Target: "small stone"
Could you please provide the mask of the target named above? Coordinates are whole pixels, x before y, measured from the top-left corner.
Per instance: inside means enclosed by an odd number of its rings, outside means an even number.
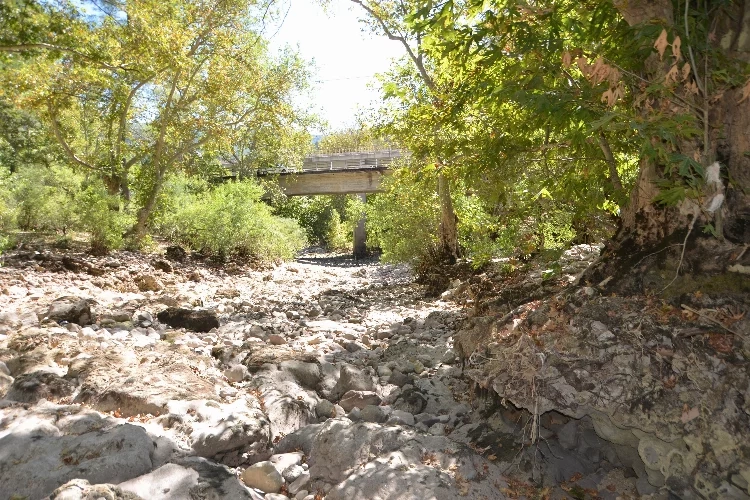
[[[605,343],[613,341],[616,337],[615,336],[611,331],[607,330],[597,335],[597,340],[602,343]]]
[[[236,364],[224,371],[224,376],[231,382],[237,383],[242,381],[247,376],[248,372],[247,368],[243,365],[239,364]]]
[[[282,494],[276,493],[268,493],[264,496],[264,500],[288,500],[288,497]]]
[[[452,349],[448,349],[444,354],[441,359],[441,363],[450,365],[455,363],[457,359],[457,355],[455,351]]]
[[[300,465],[295,464],[290,466],[283,470],[282,477],[288,482],[286,483],[291,483],[301,476],[305,471]]]
[[[289,493],[295,495],[301,491],[306,488],[310,481],[310,473],[306,471],[297,478],[297,479],[288,486]]]
[[[360,416],[362,420],[367,422],[382,423],[386,420],[387,416],[384,410],[379,406],[372,405],[368,405],[361,409]]]
[[[170,262],[164,259],[157,258],[152,260],[151,264],[155,269],[160,270],[166,273],[173,273],[173,267]]]
[[[271,462],[265,461],[254,464],[249,467],[242,473],[241,478],[244,484],[252,488],[256,488],[266,493],[279,493],[284,483],[284,479]]]
[[[335,405],[329,401],[325,400],[321,400],[316,406],[315,410],[316,414],[319,418],[331,418],[335,417],[336,413],[335,409]]]
[[[388,376],[392,374],[392,370],[385,365],[379,365],[377,368],[377,372],[379,376]]]
[[[437,423],[433,425],[429,428],[429,433],[436,436],[443,436],[445,435],[445,431],[446,425],[442,423]]]
[[[163,289],[164,287],[160,280],[150,275],[143,275],[134,277],[134,282],[140,291],[158,291]]]
[[[381,402],[381,398],[375,392],[369,391],[362,391],[350,390],[344,394],[339,402],[340,406],[346,411],[349,412],[355,407],[361,409],[369,405],[379,405]]]
[[[364,348],[355,342],[347,342],[344,346],[347,351],[351,353],[353,353],[359,351],[363,349]]]
[[[275,334],[271,334],[268,338],[268,342],[273,345],[282,345],[286,344],[286,340],[281,335]]]
[[[396,425],[402,425],[415,426],[415,420],[414,415],[408,412],[400,410],[393,410],[388,417],[386,421],[387,424]]]
[[[396,369],[394,369],[391,374],[389,378],[389,383],[397,386],[402,387],[407,384],[411,383],[412,378]]]

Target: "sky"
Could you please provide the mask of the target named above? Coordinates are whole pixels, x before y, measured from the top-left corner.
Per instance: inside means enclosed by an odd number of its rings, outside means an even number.
[[[398,42],[362,30],[363,26],[358,20],[364,12],[361,8],[347,0],[332,0],[326,11],[313,0],[288,0],[290,8],[281,27],[271,40],[272,49],[289,45],[298,49],[304,59],[314,62],[313,77],[314,85],[310,95],[312,110],[328,122],[329,130],[339,130],[355,124],[356,113],[359,108],[367,109],[379,96],[377,87],[368,88],[368,84],[376,83],[374,74],[388,70],[392,58],[404,56],[404,50]],[[322,131],[313,129],[314,134]]]

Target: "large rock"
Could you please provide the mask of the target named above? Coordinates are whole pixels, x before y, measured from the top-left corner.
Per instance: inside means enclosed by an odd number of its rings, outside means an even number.
[[[90,306],[92,301],[89,299],[83,299],[76,297],[66,296],[55,299],[50,305],[46,314],[46,317],[54,321],[61,322],[65,321],[83,326],[93,323],[93,316]]]
[[[322,377],[320,366],[316,363],[312,363],[295,360],[291,360],[281,362],[280,369],[289,373],[292,374],[299,384],[308,389],[316,389]]]
[[[39,499],[51,494],[57,487],[74,478],[85,479],[92,483],[118,483],[151,471],[154,443],[143,428],[129,424],[119,424],[112,419],[104,418],[97,413],[83,409],[79,406],[64,406],[49,404],[40,404],[28,410],[17,407],[3,409],[3,419],[7,426],[0,431],[0,498],[11,498],[15,495],[22,498]]]
[[[7,393],[8,389],[10,388],[14,381],[12,377],[0,371],[0,399],[4,398]]]
[[[202,457],[213,458],[235,451],[253,455],[265,452],[270,444],[270,430],[269,423],[256,400],[251,398],[242,398],[230,404],[223,405],[213,401],[204,400],[186,401],[173,401],[169,403],[170,414],[190,427],[190,444],[195,453]]]
[[[345,500],[356,498],[399,500],[425,499],[446,500],[460,498],[498,498],[498,487],[502,487],[501,467],[443,437],[423,435],[412,430],[394,426],[385,427],[374,423],[353,423],[347,419],[331,419],[317,427],[312,437],[308,462],[311,483],[307,490],[314,491],[325,484],[337,485],[326,495],[326,499]],[[485,480],[476,482],[454,480],[460,475],[465,478],[480,469]],[[288,436],[281,444],[287,446],[295,442],[295,436]],[[453,477],[448,473],[451,469],[457,473]],[[307,429],[298,432],[305,435]]]
[[[319,400],[315,393],[300,386],[297,378],[292,371],[287,371],[283,365],[281,370],[277,369],[275,364],[267,364],[253,376],[251,383],[253,388],[257,390],[264,403],[266,414],[271,423],[272,438],[288,434],[304,426],[316,421],[314,409],[317,405]]]
[[[34,403],[42,399],[46,399],[50,401],[55,401],[72,394],[75,390],[75,386],[72,382],[53,373],[36,371],[32,373],[24,374],[16,377],[6,395],[5,399],[26,403]],[[0,389],[3,383],[0,382]]]
[[[175,463],[167,464],[148,474],[121,483],[117,486],[124,491],[149,500],[174,500],[197,499],[211,500],[234,499],[240,500],[254,498],[233,473],[226,467],[201,458],[193,457]]]
[[[184,328],[198,332],[208,332],[214,328],[218,328],[220,326],[218,317],[214,311],[208,310],[198,310],[173,307],[167,309],[158,313],[157,318],[160,322],[174,328]]]
[[[372,377],[362,370],[347,364],[343,364],[340,369],[340,375],[331,395],[336,398],[342,397],[345,393],[352,390],[357,391],[374,391],[374,383]]]
[[[38,326],[39,322],[37,315],[30,311],[18,310],[20,311],[6,311],[0,312],[0,334],[6,334],[14,330],[21,329],[33,326]]]
[[[243,472],[241,477],[243,482],[249,487],[258,489],[266,493],[278,493],[284,484],[284,479],[273,464],[268,461],[263,461],[255,464],[249,467]]]
[[[116,410],[124,417],[150,413],[154,415],[168,412],[168,403],[172,400],[199,399],[216,399],[214,385],[196,372],[192,367],[199,365],[200,359],[191,353],[177,352],[166,344],[159,343],[147,354],[138,355],[128,350],[121,351],[113,349],[75,360],[70,364],[66,378],[77,378],[81,383],[81,388],[73,402],[89,404],[101,411],[107,412]]]
[[[130,492],[124,491],[118,486],[110,484],[99,484],[93,485],[88,481],[84,479],[74,479],[57,488],[46,500],[97,500],[101,499],[112,500],[146,500],[142,497]],[[154,497],[145,497],[149,499]]]
[[[381,403],[381,399],[375,392],[369,391],[359,391],[351,390],[345,393],[339,402],[339,404],[344,410],[348,412],[355,408],[363,409],[369,405],[378,405]]]

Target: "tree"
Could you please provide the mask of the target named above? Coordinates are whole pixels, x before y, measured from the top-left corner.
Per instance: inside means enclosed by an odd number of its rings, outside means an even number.
[[[442,132],[441,141],[423,141],[424,148],[447,158],[460,158],[460,175],[486,198],[495,197],[501,212],[510,213],[524,197],[544,210],[548,198],[578,214],[613,206],[621,216],[620,230],[609,252],[616,263],[601,274],[614,274],[615,268],[677,243],[680,266],[688,238],[702,231],[738,243],[748,243],[749,141],[748,108],[750,101],[748,27],[741,22],[750,14],[744,2],[721,0],[694,2],[646,1],[538,1],[505,0],[456,2],[448,1],[400,3],[401,18],[411,34],[419,34],[422,60],[442,99],[436,102],[420,96],[412,78],[402,70],[392,71],[385,92],[401,97],[400,112],[423,138],[428,127]],[[520,196],[517,185],[541,194],[535,197]],[[695,270],[703,264],[699,255],[690,260]],[[629,202],[623,195],[633,186]]]
[[[138,220],[129,231],[137,241],[142,239],[166,178],[177,170],[217,164],[220,157],[231,157],[240,147],[244,156],[250,148],[265,149],[267,158],[284,149],[296,152],[294,144],[308,142],[302,127],[306,119],[290,104],[292,94],[304,87],[307,71],[296,55],[288,51],[277,58],[271,57],[259,29],[263,15],[275,6],[273,0],[227,0],[204,2],[189,0],[158,1],[147,0],[83,2],[81,6],[92,6],[98,15],[87,19],[79,10],[21,0],[21,4],[48,19],[64,17],[65,33],[72,31],[75,36],[54,37],[43,29],[26,29],[26,17],[18,15],[17,40],[0,48],[7,55],[5,63],[16,68],[14,82],[19,103],[39,111],[72,165],[101,177],[111,193],[119,193],[127,205],[134,186]]]
[[[413,67],[417,72],[427,98],[436,103],[441,102],[443,89],[439,87],[425,54],[424,41],[424,31],[420,27],[409,22],[409,16],[419,2],[401,2],[397,3],[373,0],[351,0],[368,14],[371,29],[380,32],[392,40],[399,42],[404,48]],[[441,205],[441,214],[439,228],[439,243],[437,252],[439,259],[449,263],[454,263],[459,255],[457,220],[453,206],[450,183],[443,171],[437,171],[437,189]],[[425,162],[433,161],[441,168],[448,167],[452,159],[431,155],[422,158]],[[430,137],[439,137],[440,129],[430,131]]]

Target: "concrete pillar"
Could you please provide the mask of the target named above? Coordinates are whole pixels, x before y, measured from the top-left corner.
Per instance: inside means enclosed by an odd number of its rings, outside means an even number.
[[[365,257],[367,255],[366,240],[366,229],[365,225],[366,217],[364,211],[354,229],[353,240],[353,254],[355,258]],[[362,203],[366,203],[366,193],[360,193],[356,195]]]

